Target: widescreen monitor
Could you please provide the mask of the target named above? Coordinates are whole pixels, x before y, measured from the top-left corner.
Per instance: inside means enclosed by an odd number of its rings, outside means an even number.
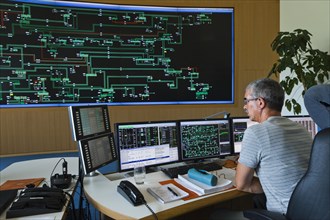
[[[121,171],[130,170],[134,168],[137,164],[143,163],[147,168],[150,167],[168,163],[177,162],[179,161],[179,152],[177,126],[177,121],[162,121],[160,122],[135,122],[119,123],[115,124],[117,145],[119,157],[119,167]]]
[[[212,7],[211,1],[202,7],[165,6],[141,5],[152,1],[131,1],[131,6],[125,1],[116,1],[123,4],[97,3],[96,1],[40,0],[1,0],[1,26],[0,43],[2,64],[0,81],[1,83],[0,106],[7,107],[55,106],[104,103],[111,105],[208,104],[233,104],[234,97],[234,8]],[[154,2],[158,5],[168,5],[167,1]]]
[[[116,160],[117,160],[117,154],[114,139],[113,133],[108,133],[108,134],[96,136],[94,137],[81,140],[78,141],[79,150],[81,161],[82,166],[85,175],[91,174],[98,169]]]
[[[72,106],[68,107],[70,123],[72,131],[73,139],[76,141],[83,139],[92,137],[98,135],[105,134],[111,132],[110,119],[107,105],[82,105],[78,106]]]
[[[310,116],[306,115],[302,115],[298,116],[299,115],[295,116],[284,116],[291,120],[301,124],[305,127],[310,134],[311,134],[312,138],[314,138],[318,131],[318,127],[317,125]]]
[[[230,124],[229,119],[220,119],[208,120],[202,119],[200,120],[189,120],[179,121],[180,145],[180,149],[181,161],[185,161],[192,160],[197,161],[210,158],[222,157],[231,154],[232,150],[232,145],[230,131]]]
[[[248,117],[233,117],[231,118],[232,130],[232,136],[234,148],[233,151],[234,154],[239,154],[241,150],[241,147],[244,134],[245,130],[249,127],[253,125],[258,124],[258,122],[251,121]]]

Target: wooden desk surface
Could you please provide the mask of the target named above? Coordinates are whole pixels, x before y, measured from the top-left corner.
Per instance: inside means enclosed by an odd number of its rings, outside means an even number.
[[[84,189],[86,196],[91,204],[105,215],[115,219],[154,219],[150,211],[143,205],[134,207],[121,195],[117,191],[117,187],[121,180],[119,179],[112,181],[104,175],[100,174],[98,176],[90,177],[86,177],[84,180]],[[158,201],[146,191],[147,188],[153,186],[158,185],[160,180],[161,181],[168,179],[168,178],[163,172],[160,171],[147,174],[145,184],[137,186],[144,196],[147,203],[157,215],[159,219],[167,219],[193,211],[197,209],[209,206],[243,196],[247,195],[247,193],[234,189],[200,197],[186,201],[181,200],[169,203],[163,204]],[[233,179],[235,172],[234,170],[223,168],[223,172],[226,173],[226,178]],[[134,179],[130,177],[125,179],[134,183]]]

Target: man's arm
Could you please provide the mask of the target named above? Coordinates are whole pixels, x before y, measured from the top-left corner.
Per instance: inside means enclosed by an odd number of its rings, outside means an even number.
[[[254,177],[254,169],[248,167],[240,163],[238,163],[236,170],[236,175],[235,179],[236,183],[236,186],[238,190],[244,191],[252,193],[257,193],[255,194],[263,193],[263,190],[259,180],[257,177]]]

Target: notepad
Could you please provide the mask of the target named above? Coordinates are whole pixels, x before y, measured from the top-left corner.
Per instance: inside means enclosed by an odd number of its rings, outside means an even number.
[[[162,203],[166,203],[179,200],[188,196],[189,196],[189,193],[188,193],[174,185],[175,184],[170,183],[170,184],[163,185],[155,187],[151,187],[147,188],[147,191],[159,201]]]

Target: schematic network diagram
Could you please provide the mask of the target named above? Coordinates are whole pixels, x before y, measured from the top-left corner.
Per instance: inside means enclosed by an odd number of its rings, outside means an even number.
[[[2,1],[0,11],[0,105],[52,104],[96,103],[121,104],[206,103],[233,103],[233,13],[153,11],[79,7],[74,5],[66,6],[50,5]]]

